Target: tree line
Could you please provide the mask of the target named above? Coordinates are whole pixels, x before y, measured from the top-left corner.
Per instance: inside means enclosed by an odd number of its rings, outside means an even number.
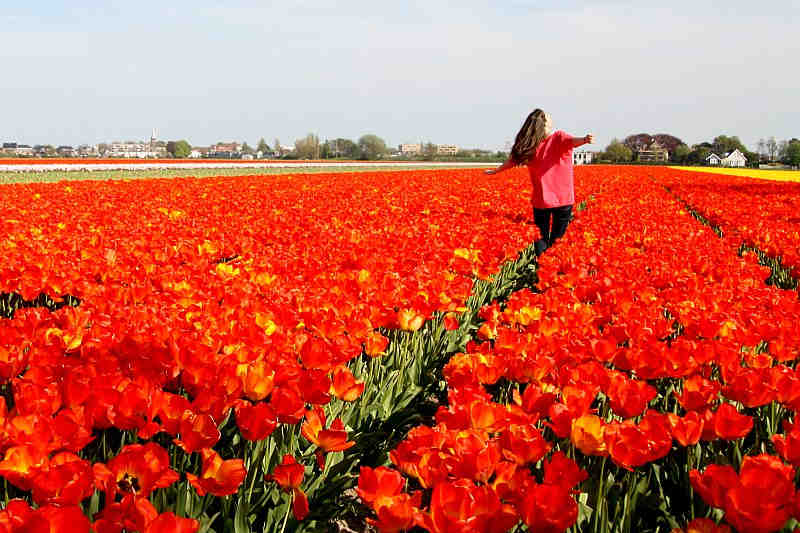
[[[285,158],[304,159],[333,159],[337,158],[353,160],[377,160],[396,155],[390,146],[380,137],[374,134],[365,134],[356,141],[344,138],[327,139],[322,143],[317,135],[310,133],[303,138],[296,140],[293,151],[285,154],[281,151],[279,155]],[[459,158],[465,158],[475,160],[497,161],[505,158],[507,153],[476,149],[459,149],[457,156],[449,156],[438,154],[437,145],[430,142],[424,143],[420,142],[420,153],[410,156],[405,154],[404,158],[420,160],[447,160]],[[266,153],[270,150],[266,146],[265,149],[259,148],[262,153]],[[280,147],[280,142],[276,139],[274,145]]]
[[[761,138],[758,142],[757,146],[758,152],[762,158],[771,161],[776,161],[793,166],[800,166],[800,139],[794,138],[788,140],[778,141],[773,136],[768,139]]]
[[[374,134],[364,134],[356,141],[345,138],[338,138],[322,140],[315,133],[309,133],[305,137],[296,140],[291,148],[283,145],[277,137],[271,145],[262,137],[253,147],[246,142],[241,143],[237,154],[284,159],[312,159],[378,160],[389,157],[397,157],[399,153],[392,147],[388,146],[384,139]],[[506,152],[477,149],[459,149],[456,155],[438,154],[437,145],[430,142],[425,143],[421,142],[419,154],[403,154],[403,159],[428,161],[437,160],[462,160],[495,162],[507,158]],[[167,154],[176,158],[190,157],[192,146],[185,140],[165,142]],[[214,146],[227,143],[216,143]]]
[[[331,139],[321,142],[317,135],[310,133],[305,137],[295,141],[294,152],[286,155],[299,159],[328,159],[337,158],[363,160],[374,160],[384,158],[389,152],[385,140],[374,134],[364,134],[356,141],[344,138]],[[276,145],[280,146],[277,138]]]
[[[709,142],[702,142],[689,146],[676,136],[664,133],[652,135],[648,133],[641,133],[628,136],[621,140],[616,138],[611,141],[604,151],[598,154],[597,160],[615,163],[622,163],[634,161],[640,152],[649,148],[655,140],[668,154],[667,162],[675,164],[696,165],[705,164],[708,157],[713,153],[721,157],[737,149],[746,157],[748,165],[756,166],[762,162],[778,162],[793,166],[800,166],[800,140],[796,138],[779,142],[773,137],[767,140],[761,139],[758,144],[758,152],[752,152],[742,143],[738,136],[719,135]]]
[[[343,138],[332,139],[321,142],[316,134],[310,133],[303,138],[296,140],[292,149],[287,149],[277,137],[271,147],[263,136],[253,148],[246,141],[242,143],[239,150],[241,154],[254,156],[260,154],[265,157],[280,157],[290,159],[326,159],[337,158],[370,160],[379,159],[387,155],[389,151],[384,140],[376,135],[372,134],[367,134],[360,137],[357,142]],[[166,142],[166,152],[176,158],[185,158],[189,156],[193,147],[185,140]]]

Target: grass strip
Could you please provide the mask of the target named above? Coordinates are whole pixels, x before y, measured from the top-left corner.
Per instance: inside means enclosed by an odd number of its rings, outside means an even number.
[[[705,225],[711,228],[719,238],[724,238],[724,232],[720,226],[714,223],[703,215],[703,214],[675,193],[666,184],[661,186],[677,201],[684,207],[690,215]]]
[[[143,170],[102,170],[86,171],[82,170],[66,171],[61,170],[30,172],[14,172],[8,171],[0,172],[0,184],[23,183],[48,183],[64,181],[91,180],[114,180],[185,177],[251,176],[289,174],[337,173],[342,172],[411,171],[453,168],[466,168],[462,167],[430,166],[424,165],[407,167],[389,166],[368,166],[314,167],[298,167],[258,168],[219,168]],[[468,168],[481,168],[477,165]]]
[[[752,252],[756,254],[760,265],[769,267],[771,270],[771,275],[764,281],[768,285],[772,285],[785,290],[798,290],[798,278],[792,275],[792,270],[784,266],[780,257],[775,257],[768,254],[759,248],[754,246],[749,246],[744,243],[739,246],[738,254],[743,257],[745,253]]]
[[[59,300],[55,300],[46,294],[41,292],[34,300],[27,300],[17,293],[6,293],[0,293],[0,319],[5,318],[9,319],[13,318],[16,310],[23,308],[45,308],[52,312],[65,306],[71,306],[76,307],[81,304],[79,298],[69,295],[63,295]]]

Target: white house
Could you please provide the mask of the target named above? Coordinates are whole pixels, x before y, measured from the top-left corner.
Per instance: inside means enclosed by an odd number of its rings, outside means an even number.
[[[458,152],[458,145],[448,145],[442,144],[444,145],[437,145],[436,153],[440,155],[456,155]]]
[[[82,144],[77,149],[77,155],[84,157],[95,156],[99,154],[98,150],[96,145]]]
[[[109,149],[106,155],[111,157],[126,158],[137,158],[141,159],[148,158],[156,158],[163,154],[162,150],[145,141],[141,142],[113,142],[109,145]]]
[[[747,160],[743,153],[739,149],[735,149],[735,150],[729,153],[720,161],[722,166],[731,167],[745,167]]]
[[[399,145],[399,150],[402,155],[415,155],[421,153],[421,144],[417,143],[417,144],[408,143]]]
[[[735,167],[745,167],[747,160],[743,153],[738,149],[733,150],[735,151],[730,152],[723,157],[719,157],[715,153],[711,153],[705,160],[707,164],[712,166]]]
[[[588,164],[592,163],[594,154],[588,151],[573,151],[573,164],[575,165]]]

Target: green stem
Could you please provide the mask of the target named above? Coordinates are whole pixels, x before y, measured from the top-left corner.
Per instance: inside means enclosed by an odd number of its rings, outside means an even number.
[[[288,519],[289,514],[291,511],[292,506],[294,497],[294,493],[292,492],[290,496],[289,504],[287,508],[287,511],[284,518],[280,532],[280,533],[284,533],[285,529]]]
[[[689,496],[690,518],[693,521],[695,517],[694,504],[694,494],[693,487],[689,481]],[[687,480],[689,472],[693,469],[693,453],[694,447],[690,446],[686,448],[687,454]]]
[[[736,439],[734,442],[734,459],[736,464],[735,464],[737,471],[740,467],[742,462],[742,456],[739,444],[740,439]]]
[[[777,402],[773,401],[770,405],[770,424],[769,433],[768,437],[770,437],[777,433]]]
[[[603,524],[602,516],[603,514],[603,506],[605,503],[605,496],[604,492],[605,484],[605,467],[607,458],[603,457],[601,462],[599,482],[596,495],[595,510],[593,517],[592,532],[597,533],[598,525]]]

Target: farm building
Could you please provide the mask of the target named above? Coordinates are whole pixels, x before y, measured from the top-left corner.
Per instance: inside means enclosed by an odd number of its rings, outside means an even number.
[[[719,156],[712,152],[706,159],[706,163],[711,166],[736,167],[742,167],[746,166],[747,159],[739,149],[735,149],[734,151],[730,152],[723,157]]]
[[[728,167],[745,167],[747,160],[743,153],[739,149],[735,149],[735,150],[729,153],[723,158],[721,160],[721,165]]]
[[[593,162],[594,153],[587,151],[573,151],[573,164],[576,165],[589,164]]]
[[[421,153],[421,144],[417,143],[415,144],[400,144],[399,149],[400,153],[404,155],[410,155],[408,154],[415,155]]]
[[[667,161],[669,156],[667,149],[662,146],[659,142],[654,139],[651,143],[643,149],[638,151],[637,158],[640,161]]]
[[[449,145],[443,144],[441,145],[437,145],[436,153],[439,155],[456,155],[458,152],[458,146],[454,145]]]

